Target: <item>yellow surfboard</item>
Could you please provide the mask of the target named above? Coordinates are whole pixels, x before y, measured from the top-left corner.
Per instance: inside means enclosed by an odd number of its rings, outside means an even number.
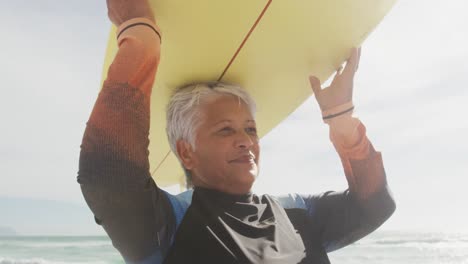
[[[264,135],[296,109],[301,103],[312,94],[308,79],[310,73],[325,81],[348,57],[351,47],[358,47],[392,7],[396,0],[196,0],[151,0],[157,23],[162,31],[161,60],[153,89],[151,103],[150,160],[152,176],[161,187],[185,182],[185,177],[175,156],[171,153],[165,131],[165,109],[172,91],[179,86],[200,81],[220,81],[238,84],[248,90],[257,103],[257,121],[260,136]],[[106,77],[107,71],[118,49],[114,26],[110,34],[104,64],[103,81]]]

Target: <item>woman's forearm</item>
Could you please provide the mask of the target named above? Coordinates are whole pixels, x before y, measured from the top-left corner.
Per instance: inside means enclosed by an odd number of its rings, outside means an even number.
[[[366,128],[358,118],[352,116],[352,112],[338,116],[326,121],[330,128],[330,139],[335,147],[340,157],[348,183],[350,191],[356,194],[359,199],[365,199],[383,188],[386,182],[384,170],[380,152],[375,151],[366,134]]]

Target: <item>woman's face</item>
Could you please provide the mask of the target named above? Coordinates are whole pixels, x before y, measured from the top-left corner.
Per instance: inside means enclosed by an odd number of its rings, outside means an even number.
[[[260,150],[255,121],[246,104],[240,99],[234,96],[226,95],[209,100],[200,107],[201,121],[196,133],[194,151],[189,144],[178,142],[178,151],[186,168],[191,171],[194,186],[199,186],[234,194],[243,194],[249,192],[258,174],[258,166]]]

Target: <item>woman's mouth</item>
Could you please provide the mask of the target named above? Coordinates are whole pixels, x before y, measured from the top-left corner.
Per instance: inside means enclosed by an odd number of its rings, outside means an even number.
[[[246,154],[248,155],[243,155],[235,159],[230,161],[230,163],[255,163],[255,157],[254,155]]]

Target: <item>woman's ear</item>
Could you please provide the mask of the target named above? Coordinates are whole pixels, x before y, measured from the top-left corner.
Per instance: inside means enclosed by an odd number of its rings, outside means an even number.
[[[177,153],[185,169],[189,170],[193,169],[195,163],[194,158],[193,152],[191,144],[186,141],[181,139],[176,142],[176,147]]]

